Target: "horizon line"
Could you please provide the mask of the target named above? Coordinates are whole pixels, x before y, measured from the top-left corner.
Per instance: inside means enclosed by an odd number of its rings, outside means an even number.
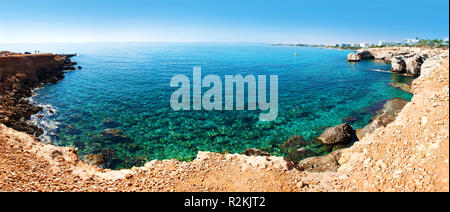
[[[54,42],[1,42],[0,40],[0,44],[78,44],[101,43],[203,43],[208,44],[206,43],[215,44],[282,44],[291,45],[295,44],[314,45],[331,45],[349,43],[347,42],[324,42],[320,43],[298,42],[265,42],[259,41],[261,42],[255,41],[76,41]],[[439,39],[443,40],[449,38],[449,35],[441,38],[418,38],[424,40],[428,40]],[[359,42],[352,42],[356,44],[368,42],[369,41],[361,41]],[[387,41],[382,39],[376,41]],[[408,39],[404,39],[400,41],[407,40]],[[415,39],[417,38],[412,38]]]

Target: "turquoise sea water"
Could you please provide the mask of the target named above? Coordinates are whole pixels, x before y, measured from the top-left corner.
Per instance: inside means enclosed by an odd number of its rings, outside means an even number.
[[[56,110],[55,114],[46,113],[44,118],[36,120],[38,124],[47,128],[47,134],[55,144],[78,147],[83,155],[102,152],[107,149],[114,154],[110,168],[126,168],[136,165],[142,165],[145,161],[155,159],[191,159],[200,151],[225,152],[241,152],[248,147],[264,149],[276,155],[284,155],[277,146],[293,135],[301,135],[310,140],[319,135],[325,128],[343,123],[343,119],[351,120],[352,126],[356,129],[368,124],[375,110],[387,99],[399,97],[409,100],[412,96],[404,92],[388,86],[391,81],[411,82],[411,78],[370,70],[375,69],[389,70],[391,65],[369,61],[358,63],[346,63],[346,57],[350,51],[300,47],[279,47],[262,44],[224,44],[104,43],[98,44],[1,45],[6,49],[16,51],[32,51],[66,53],[79,53],[74,59],[83,69],[67,73],[63,81],[36,91],[37,95],[33,99],[39,104],[50,105]],[[178,112],[171,109],[169,99],[175,88],[170,88],[170,80],[174,75],[183,74],[192,77],[193,66],[201,66],[203,75],[212,74],[219,75],[223,80],[225,75],[279,75],[279,116],[275,122],[259,122],[258,117],[260,111],[190,111]],[[110,128],[119,129],[122,133],[120,139],[106,136],[103,131]],[[322,154],[312,142],[308,148]]]

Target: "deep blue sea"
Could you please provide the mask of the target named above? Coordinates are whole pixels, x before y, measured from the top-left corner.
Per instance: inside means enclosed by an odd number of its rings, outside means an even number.
[[[283,155],[278,146],[293,135],[300,135],[310,140],[322,133],[325,128],[343,123],[343,119],[350,120],[354,128],[361,128],[368,124],[375,111],[387,99],[400,97],[410,101],[411,95],[387,85],[391,82],[411,82],[411,78],[371,70],[376,69],[389,70],[391,65],[372,61],[366,61],[359,63],[347,63],[346,58],[350,51],[302,47],[274,46],[263,44],[210,44],[126,43],[96,43],[92,44],[16,44],[0,45],[1,49],[13,51],[34,51],[58,53],[75,53],[79,55],[72,59],[84,68],[67,73],[65,80],[38,90],[33,98],[38,104],[51,106],[57,113],[53,114],[46,112],[44,118],[34,120],[47,129],[46,136],[59,145],[78,147],[82,155],[99,153],[107,149],[114,153],[113,163],[110,168],[127,168],[154,159],[172,159],[190,160],[200,151],[226,152],[241,152],[248,147],[264,149],[276,155]],[[274,122],[259,122],[259,111],[173,111],[170,106],[170,96],[177,88],[170,88],[170,79],[179,73],[191,77],[193,66],[201,66],[203,75],[216,74],[224,79],[224,75],[279,75],[279,116]],[[111,139],[101,133],[108,129],[114,129],[124,139]],[[307,148],[322,154],[312,142]]]

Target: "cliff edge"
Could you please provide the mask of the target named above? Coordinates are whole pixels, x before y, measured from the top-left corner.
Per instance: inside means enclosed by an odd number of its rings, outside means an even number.
[[[38,137],[42,134],[42,130],[27,121],[32,115],[37,113],[42,109],[30,103],[26,98],[32,96],[32,90],[37,87],[42,83],[55,83],[64,78],[65,70],[72,70],[74,63],[70,61],[67,57],[51,54],[18,54],[4,51],[0,53],[0,122],[19,131]]]

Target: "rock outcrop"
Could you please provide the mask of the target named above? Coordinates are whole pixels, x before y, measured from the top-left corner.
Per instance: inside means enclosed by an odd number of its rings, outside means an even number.
[[[350,53],[347,60],[354,62],[358,62],[365,59],[371,59],[382,60],[388,63],[392,63],[392,72],[398,73],[402,73],[411,75],[418,76],[426,69],[425,71],[429,71],[433,69],[438,67],[441,62],[448,58],[449,54],[448,50],[444,49],[430,48],[408,47],[389,47],[385,48],[378,48],[362,49],[356,53]]]
[[[359,62],[361,60],[356,53],[350,53],[348,56],[347,61],[352,62]]]
[[[3,52],[0,57],[0,122],[7,126],[26,133],[37,136],[41,135],[43,131],[37,127],[27,122],[32,115],[38,113],[42,108],[32,105],[26,98],[32,96],[32,90],[42,83],[55,83],[64,78],[64,68],[70,65],[70,59],[52,54],[45,54],[25,55],[8,52]]]
[[[8,76],[14,76],[21,73],[22,78],[26,80],[28,86],[36,86],[40,83],[50,83],[59,80],[63,78],[63,70],[65,66],[66,58],[58,56],[51,54],[38,54],[34,55],[20,55],[4,56],[0,57],[0,81],[4,82]]]
[[[333,152],[330,154],[325,156],[311,157],[303,160],[297,165],[298,169],[303,170],[301,171],[316,172],[337,172],[340,166],[339,161],[342,149],[337,151]]]
[[[426,57],[425,57],[421,55],[415,55],[411,57],[405,59],[406,70],[406,74],[418,76],[416,75],[420,75],[421,68],[423,64],[423,62]]]
[[[407,69],[406,64],[406,63],[403,58],[399,57],[395,57],[391,59],[392,68],[391,71],[395,73],[405,73]]]
[[[409,102],[405,100],[400,98],[389,99],[384,105],[383,108],[378,111],[377,114],[370,123],[360,130],[357,130],[357,135],[359,139],[361,139],[366,135],[372,132],[381,127],[384,127],[393,122],[394,122],[396,117],[405,106]]]
[[[350,125],[346,123],[347,124],[343,124],[333,127],[331,127],[325,130],[318,138],[322,144],[327,145],[328,145],[349,144],[355,137],[355,131]]]
[[[374,55],[369,51],[365,50],[361,50],[363,51],[359,51],[357,52],[357,56],[360,60],[371,59],[375,59]]]
[[[374,59],[374,57],[371,53],[370,51],[359,51],[356,53],[350,53],[348,56],[347,61],[352,62],[358,62],[362,60],[369,59]]]
[[[402,110],[398,115],[395,121],[366,135],[363,139],[355,143],[351,148],[343,150],[339,161],[340,167],[338,171],[346,185],[346,191],[449,191],[449,185],[449,63],[446,59],[440,67],[421,74],[412,84],[413,98]]]

